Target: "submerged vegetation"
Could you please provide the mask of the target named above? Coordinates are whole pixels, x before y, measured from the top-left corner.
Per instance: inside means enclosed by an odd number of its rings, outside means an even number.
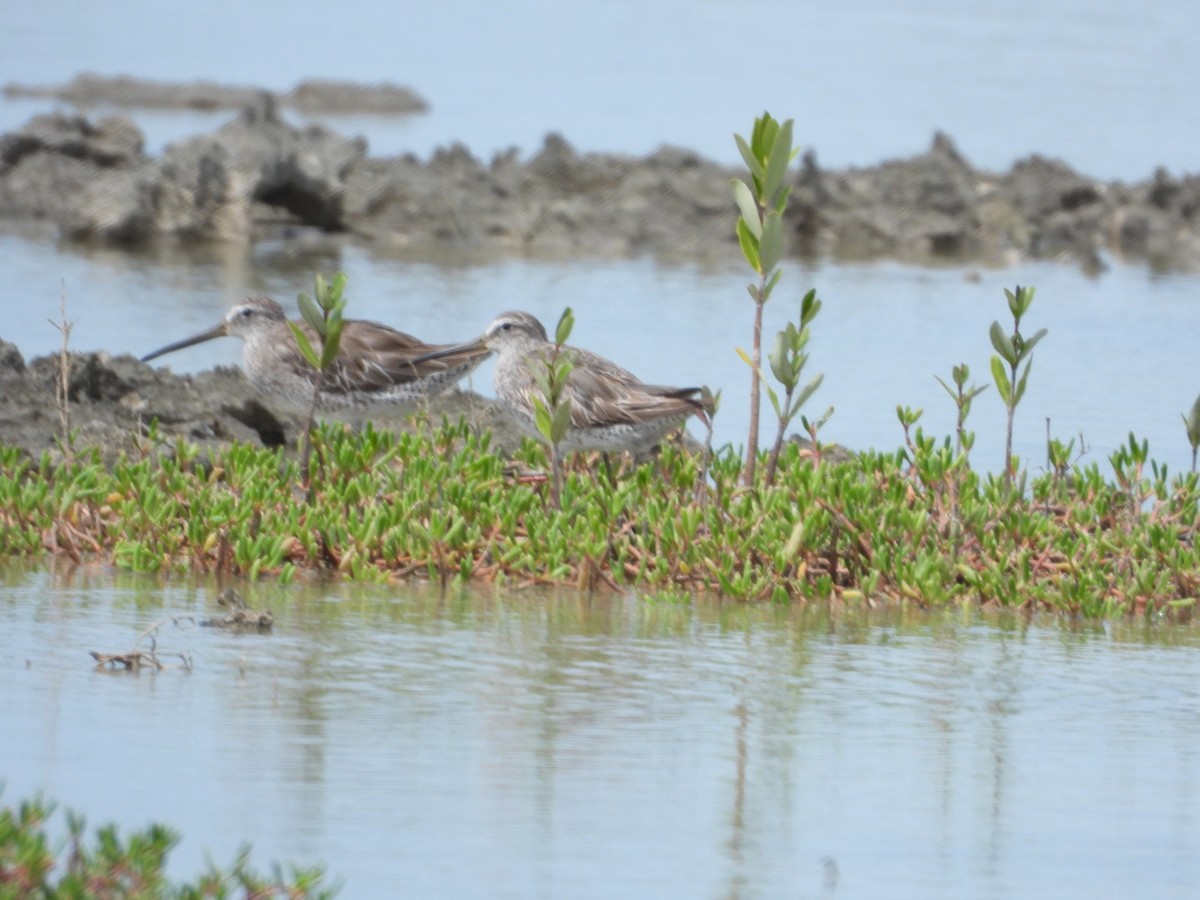
[[[287,580],[315,570],[366,581],[418,576],[440,582],[555,583],[594,589],[634,587],[698,589],[744,600],[951,603],[1057,609],[1094,617],[1191,606],[1200,577],[1200,553],[1193,540],[1200,508],[1200,477],[1191,473],[1169,478],[1135,438],[1111,457],[1115,479],[1106,478],[1095,464],[1008,479],[972,471],[950,437],[939,441],[915,429],[904,448],[891,453],[868,452],[837,462],[789,441],[781,452],[773,484],[741,485],[743,461],[730,447],[714,453],[698,493],[701,459],[673,446],[612,482],[579,459],[564,472],[561,510],[548,503],[546,480],[519,474],[466,424],[444,424],[403,434],[320,425],[313,434],[323,463],[309,465],[311,502],[302,502],[298,462],[281,451],[234,444],[205,460],[185,441],[154,453],[152,439],[110,469],[86,453],[55,463],[47,456],[34,463],[12,448],[0,450],[0,555],[58,554],[144,572],[206,572]],[[514,462],[521,472],[545,469],[544,450],[530,440]]]

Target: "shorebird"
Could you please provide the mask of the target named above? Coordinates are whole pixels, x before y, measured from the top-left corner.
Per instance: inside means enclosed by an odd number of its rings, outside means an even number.
[[[361,320],[345,320],[337,357],[324,378],[317,409],[320,414],[355,422],[374,414],[398,415],[413,410],[423,402],[447,390],[473,370],[489,355],[486,350],[451,352],[454,348],[444,345],[431,345],[379,323]],[[249,381],[278,411],[302,416],[309,411],[317,372],[301,354],[282,306],[266,296],[251,296],[228,312],[223,321],[213,328],[161,348],[141,358],[145,361],[222,336],[237,336],[244,341],[242,366]],[[320,345],[314,331],[305,323],[299,323],[315,347]]]
[[[580,348],[565,347],[573,366],[566,381],[563,395],[571,401],[571,424],[559,450],[644,453],[655,446],[693,414],[706,421],[712,403],[696,396],[702,389],[668,387],[645,384],[632,373],[601,356]],[[454,359],[482,352],[495,352],[494,389],[499,398],[512,409],[531,435],[538,436],[534,422],[534,398],[543,396],[533,373],[549,358],[555,348],[540,321],[529,313],[513,311],[500,314],[478,339],[417,357],[417,365],[440,359]]]

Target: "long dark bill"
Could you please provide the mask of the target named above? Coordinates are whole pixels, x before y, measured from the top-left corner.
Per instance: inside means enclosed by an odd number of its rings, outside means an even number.
[[[142,357],[141,361],[148,362],[163,355],[201,343],[227,334],[226,326],[223,321],[220,325],[193,336],[167,345],[152,352]]]
[[[410,364],[415,366],[428,361],[459,355],[470,356],[489,351],[482,339],[477,339],[466,343],[447,346],[429,353],[424,354],[413,359]]]

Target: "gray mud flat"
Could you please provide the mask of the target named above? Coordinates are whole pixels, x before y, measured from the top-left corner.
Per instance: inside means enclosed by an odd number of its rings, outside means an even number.
[[[70,428],[76,432],[76,450],[98,448],[105,463],[112,463],[122,452],[133,457],[144,451],[150,423],[157,420],[159,434],[170,444],[179,436],[208,450],[236,441],[268,446],[295,446],[303,422],[274,413],[236,367],[220,367],[194,375],[180,375],[141,362],[130,355],[70,354],[68,405]],[[0,340],[0,444],[18,447],[35,459],[46,451],[54,458],[61,457],[62,424],[56,394],[61,365],[59,356],[43,356],[26,363],[15,346]],[[469,391],[451,391],[429,403],[428,416],[436,424],[444,415],[453,421],[461,417],[494,431],[498,447],[514,446],[520,439],[509,423],[492,408],[493,402]],[[398,429],[413,427],[409,418],[378,421],[378,427]]]

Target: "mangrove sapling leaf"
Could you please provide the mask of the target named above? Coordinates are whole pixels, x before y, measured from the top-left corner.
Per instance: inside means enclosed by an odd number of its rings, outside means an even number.
[[[761,239],[762,233],[762,228],[758,206],[751,191],[741,179],[731,179],[735,198],[743,220],[756,239]]]
[[[311,344],[307,336],[300,327],[289,320],[287,324],[292,331],[301,352],[307,362],[314,368],[319,370],[321,367],[321,361]]]
[[[759,271],[772,272],[778,263],[782,254],[783,242],[783,233],[781,213],[774,210],[768,213],[762,224],[762,236],[759,249],[761,267]]]
[[[759,241],[752,231],[750,227],[744,219],[739,218],[736,224],[736,231],[743,254],[747,261],[758,274],[763,274],[763,268],[760,261]],[[763,302],[756,298],[756,302]]]
[[[989,331],[989,335],[992,344],[1001,358],[1011,366],[1015,365],[1017,361],[1017,352],[1010,337],[1004,333],[1002,327],[998,321],[993,321]]]
[[[305,293],[299,293],[297,299],[303,319],[321,336],[325,333],[325,316],[315,301]],[[318,286],[317,293],[320,297],[322,292]],[[293,325],[293,331],[297,327]]]
[[[772,201],[783,184],[787,169],[794,157],[792,145],[793,120],[789,119],[777,128],[771,137],[769,155],[764,175],[763,195],[769,205],[773,205]]]
[[[1017,386],[1016,392],[1011,405],[1017,406],[1025,393],[1027,381],[1032,365],[1031,358],[1026,364],[1020,377]]]
[[[752,177],[756,182],[761,181],[763,174],[763,168],[757,156],[744,138],[736,134],[734,136],[735,142],[743,159],[751,173]],[[754,140],[758,140],[756,134]]]
[[[569,338],[574,326],[574,318],[572,309],[568,306],[561,315],[556,327],[556,342],[560,347],[566,343]]]
[[[1002,360],[998,356],[993,356],[991,360],[991,366],[992,374],[997,386],[997,389],[1006,405],[1010,407],[1014,405],[1012,398],[1012,390],[1008,376],[1004,369]]]
[[[794,417],[799,408],[805,403],[820,386],[823,383],[824,373],[818,373],[794,398],[790,409],[787,416],[789,420]],[[831,416],[834,408],[830,407],[819,421],[822,425]]]
[[[1023,356],[1029,354],[1040,340],[1048,333],[1048,329],[1042,328],[1031,337],[1027,338],[1021,337],[1022,343],[1021,347]]]

